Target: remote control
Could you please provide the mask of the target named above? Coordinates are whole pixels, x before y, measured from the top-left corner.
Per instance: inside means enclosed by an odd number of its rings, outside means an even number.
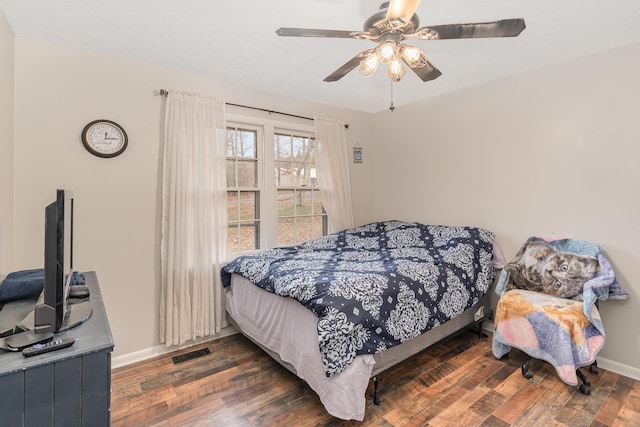
[[[33,356],[60,349],[68,347],[74,344],[76,340],[75,338],[58,338],[60,339],[55,339],[46,343],[37,344],[27,347],[22,350],[23,356],[28,357]]]

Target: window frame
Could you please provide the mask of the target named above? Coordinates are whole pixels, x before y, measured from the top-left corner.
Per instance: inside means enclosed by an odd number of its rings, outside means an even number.
[[[312,122],[305,119],[294,119],[297,121],[280,120],[272,118],[262,118],[249,115],[233,113],[226,113],[226,127],[230,126],[249,129],[262,129],[262,138],[257,140],[258,169],[259,167],[258,188],[260,195],[260,204],[259,209],[261,214],[259,235],[260,241],[260,247],[252,251],[236,252],[229,251],[229,259],[245,254],[271,248],[278,246],[277,229],[278,222],[276,196],[277,196],[276,181],[274,172],[275,168],[274,143],[275,135],[278,131],[289,133],[300,133],[315,139],[315,130]],[[305,120],[302,124],[299,120]]]
[[[306,218],[311,222],[311,238],[321,237],[327,229],[327,214],[322,204],[320,213],[315,212],[314,207],[313,198],[315,193],[320,201],[322,200],[318,184],[308,186],[297,183],[294,185],[285,185],[278,187],[274,177],[274,188],[276,195],[275,203],[276,207],[276,241],[278,236],[279,219],[290,218],[292,221],[294,229],[294,238],[295,242],[277,242],[277,245],[299,244],[309,239],[305,237],[299,240],[300,232],[298,224]],[[309,191],[311,198],[311,212],[308,214],[298,214],[295,205],[293,215],[280,217],[277,212],[278,204],[277,196],[279,191],[289,191],[293,192],[294,198],[301,192]],[[273,142],[274,146],[272,151],[273,155],[274,166],[272,170],[275,170],[276,159],[275,158],[275,139],[276,135],[282,135],[286,137],[291,137],[291,151],[292,155],[291,164],[292,168],[296,163],[294,158],[295,146],[295,137],[301,138],[309,142],[313,141],[314,150],[317,150],[315,135],[314,132],[308,132],[279,127],[274,129]],[[319,217],[321,220],[322,234],[318,236],[314,235],[315,225],[315,221]],[[317,168],[317,151],[313,164],[314,168]],[[310,164],[310,162],[306,161],[302,163]],[[309,173],[311,179],[311,167]]]
[[[257,193],[258,201],[256,208],[258,214],[254,221],[257,228],[256,238],[258,241],[258,249],[250,251],[234,251],[229,244],[228,251],[229,255],[237,255],[256,251],[263,247],[264,235],[264,231],[265,227],[263,221],[264,216],[263,212],[264,200],[263,192],[264,184],[264,165],[262,160],[265,154],[264,147],[264,131],[262,127],[249,123],[232,121],[227,119],[225,129],[233,128],[237,130],[243,130],[256,132],[255,151],[255,156],[254,160],[256,165],[256,182],[254,187],[243,187],[238,185],[238,168],[235,169],[235,187],[227,187],[227,192],[231,191],[244,192],[253,192]],[[239,218],[234,221],[238,227],[242,227],[242,222]],[[236,159],[236,163],[240,162],[240,157],[236,155],[232,158]],[[228,217],[227,226],[231,230],[231,221]]]

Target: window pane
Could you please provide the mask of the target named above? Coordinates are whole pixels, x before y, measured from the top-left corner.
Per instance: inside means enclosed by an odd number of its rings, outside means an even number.
[[[303,174],[302,176],[303,180],[302,185],[307,186],[313,186],[313,181],[315,180],[311,179],[315,177],[315,168],[313,168],[313,165],[309,163],[305,163],[304,165]]]
[[[309,153],[306,161],[312,164],[315,164],[316,160],[316,158],[315,139],[307,139]]]
[[[228,221],[238,221],[238,198],[236,192],[228,192],[227,210],[228,212]]]
[[[290,160],[291,154],[291,137],[287,135],[276,134],[274,137],[274,156],[276,160]]]
[[[318,185],[317,180],[317,175],[316,168],[312,166],[310,167],[309,174],[309,186],[315,187]]]
[[[229,226],[228,229],[228,252],[233,253],[238,252],[238,242],[239,244],[238,227],[236,226]]]
[[[277,190],[277,217],[294,216],[295,214],[295,198],[293,190]]]
[[[312,217],[298,217],[296,221],[296,230],[297,234],[296,238],[298,243],[301,243],[312,239]]]
[[[278,218],[278,246],[287,246],[295,244],[295,227],[294,218]]]
[[[277,211],[278,217],[278,234],[279,244],[297,244],[323,235],[327,233],[326,214],[323,209],[319,192],[317,188],[316,162],[316,141],[308,136],[291,134],[287,135],[277,133],[275,141],[275,176],[278,189]],[[290,154],[290,158],[285,156]]]
[[[311,186],[312,182],[311,177],[311,173],[312,165],[309,163],[305,163],[302,172],[301,176],[302,182],[301,180],[301,185],[306,186]]]
[[[296,215],[311,215],[312,209],[311,191],[307,190],[297,190],[296,201]]]
[[[318,216],[314,216],[312,220],[313,236],[315,238],[320,237],[324,235],[326,231],[326,227],[324,225],[324,218],[326,218],[327,217]]]
[[[312,202],[313,208],[312,213],[316,215],[324,214],[325,213],[323,207],[321,199],[319,190],[313,190],[312,194],[313,198]]]
[[[302,186],[306,184],[305,175],[309,175],[308,168],[308,164],[299,162],[294,162],[293,165],[293,171],[292,169],[293,174],[292,179],[293,177],[293,186]]]
[[[240,192],[239,208],[240,210],[240,220],[253,220],[259,218],[257,192]]]
[[[226,150],[226,156],[229,158],[235,157],[235,145],[236,131],[232,129],[227,129]]]
[[[308,152],[308,147],[305,142],[307,138],[295,137],[293,139],[293,155],[295,159],[300,160],[304,160]]]
[[[292,172],[291,163],[287,162],[278,161],[275,162],[276,182],[276,186],[281,187],[291,186],[295,185],[296,179]]]
[[[255,160],[249,161],[244,161],[242,160],[237,162],[238,174],[238,180],[237,187],[257,187],[257,163]]]
[[[245,224],[240,223],[240,238],[239,251],[247,251],[254,250],[258,249],[256,238],[258,235],[258,227],[257,223]]]
[[[227,187],[236,187],[236,174],[235,172],[236,164],[234,160],[227,160],[227,172],[226,170],[227,178]]]
[[[252,131],[244,130],[238,130],[237,132],[238,134],[237,157],[244,158],[257,158],[256,151],[256,136],[257,138],[256,132]]]
[[[284,181],[284,177],[286,176],[287,172],[287,167],[288,163],[284,162],[276,161],[274,167],[275,177],[276,183],[276,187],[285,186]]]
[[[260,248],[260,192],[258,188],[259,180],[258,172],[259,168],[258,147],[258,130],[253,130],[237,128],[227,128],[227,144],[226,148],[227,160],[227,180],[228,194],[227,207],[229,234],[228,243],[228,253],[236,253]],[[248,191],[238,191],[244,188]]]

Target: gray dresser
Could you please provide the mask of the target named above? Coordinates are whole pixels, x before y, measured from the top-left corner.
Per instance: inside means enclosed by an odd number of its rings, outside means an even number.
[[[27,358],[20,352],[8,352],[0,349],[0,425],[7,427],[78,426],[97,427],[110,425],[111,354],[114,344],[95,272],[86,272],[85,281],[90,290],[90,299],[93,311],[91,317],[81,324],[69,330],[55,334],[54,338],[72,337],[78,340],[70,347]],[[12,309],[8,304],[0,312]]]

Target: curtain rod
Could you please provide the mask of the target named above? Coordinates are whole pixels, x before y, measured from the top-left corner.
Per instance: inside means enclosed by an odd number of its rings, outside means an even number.
[[[243,105],[239,104],[230,103],[226,102],[226,105],[244,108],[256,110],[266,112],[270,114],[276,114],[288,116],[308,120],[315,120],[312,118],[298,115],[282,112],[250,106]],[[160,95],[166,97],[170,93],[166,90],[162,89],[160,91]],[[345,124],[344,126],[346,130],[349,128],[349,124]]]

